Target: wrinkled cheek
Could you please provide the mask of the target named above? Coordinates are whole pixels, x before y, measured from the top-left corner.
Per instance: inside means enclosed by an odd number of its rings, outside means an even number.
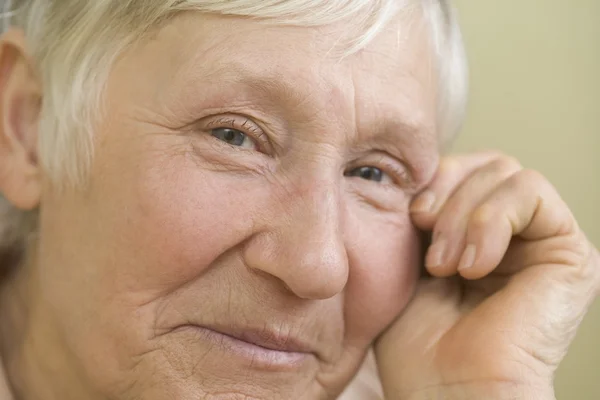
[[[401,314],[413,295],[420,272],[422,260],[421,251],[422,246],[420,233],[412,224],[408,216],[398,216],[387,224],[363,228],[356,236],[356,241],[349,246],[350,275],[346,293],[346,322],[347,340],[353,340],[362,345],[373,340]]]

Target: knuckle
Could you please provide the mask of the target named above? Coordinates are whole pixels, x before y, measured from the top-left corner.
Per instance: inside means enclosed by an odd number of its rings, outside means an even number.
[[[440,161],[438,169],[440,174],[453,174],[459,171],[461,167],[461,163],[460,162],[457,158],[451,157],[445,157]]]
[[[520,193],[529,193],[536,194],[539,199],[547,198],[554,199],[558,196],[553,186],[541,172],[533,169],[522,169],[515,173],[508,181],[509,186]]]
[[[479,230],[487,226],[493,218],[495,214],[499,211],[494,207],[488,204],[484,204],[476,209],[472,214],[469,220],[469,230]]]
[[[554,217],[557,235],[567,235],[571,233],[577,233],[580,229],[576,219],[574,217],[569,209],[565,206],[566,207],[555,207],[556,211],[555,217]]]
[[[579,278],[582,273],[586,273],[585,266],[588,265],[589,251],[589,247],[585,242],[581,240],[580,236],[575,234],[556,236],[548,238],[543,241],[543,255],[544,263],[551,265],[559,265],[569,267],[569,271],[573,273]]]
[[[509,171],[511,172],[520,170],[523,168],[520,162],[514,157],[506,155],[502,155],[496,160],[494,164],[496,165],[499,170],[505,171]]]
[[[574,234],[570,236],[571,240],[570,246],[577,259],[579,260],[578,264],[589,265],[592,257],[593,251],[593,247],[591,244],[583,234]]]
[[[532,169],[523,169],[516,174],[516,178],[520,184],[526,185],[529,187],[545,187],[549,186],[549,183],[545,177],[542,173],[536,170]]]
[[[562,260],[562,264],[574,266],[578,282],[587,282],[591,283],[600,291],[600,266],[596,258],[597,251],[584,235],[577,235],[573,234],[568,236],[569,241],[566,247],[568,255]]]

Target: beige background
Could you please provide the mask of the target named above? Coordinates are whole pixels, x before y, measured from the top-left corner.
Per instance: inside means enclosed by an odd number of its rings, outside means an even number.
[[[600,0],[456,0],[469,53],[472,79],[470,111],[465,130],[456,147],[460,151],[487,148],[498,148],[518,157],[527,166],[543,171],[559,189],[593,242],[600,247]],[[568,357],[561,367],[557,379],[557,400],[600,400],[600,301],[598,301],[585,321]]]

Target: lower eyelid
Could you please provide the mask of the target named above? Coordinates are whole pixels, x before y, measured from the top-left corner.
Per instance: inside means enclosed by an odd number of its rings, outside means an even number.
[[[206,135],[191,142],[193,151],[205,162],[212,166],[219,167],[225,172],[251,173],[257,176],[263,175],[272,170],[272,164],[267,156],[257,151],[242,148],[230,145],[211,136]]]
[[[358,182],[354,182],[348,186],[350,191],[360,202],[373,208],[379,211],[388,212],[397,212],[407,207],[406,204],[408,204],[407,200],[410,196],[403,192],[398,186],[391,184],[380,184],[375,190],[371,185],[369,190],[366,185],[359,184]]]

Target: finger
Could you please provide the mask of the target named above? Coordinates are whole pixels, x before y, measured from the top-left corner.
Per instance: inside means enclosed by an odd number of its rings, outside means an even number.
[[[437,216],[442,206],[452,194],[457,187],[475,171],[485,165],[503,156],[497,152],[490,151],[472,154],[447,157],[441,160],[436,175],[425,191],[419,194],[411,204],[410,208],[415,225],[420,229],[430,231],[433,227]]]
[[[537,172],[524,170],[515,174],[496,189],[473,213],[470,219],[466,236],[468,244],[460,263],[459,272],[465,279],[479,279],[494,270],[512,274],[503,290],[495,293],[499,315],[514,319],[510,324],[521,324],[524,317],[536,328],[527,333],[533,346],[523,349],[548,365],[557,365],[569,346],[585,314],[600,292],[600,258],[597,251],[579,228],[571,212],[552,185]]]
[[[465,248],[465,236],[470,215],[499,185],[522,168],[518,161],[509,157],[502,157],[483,166],[472,173],[452,194],[442,206],[436,219],[433,231],[434,245],[429,249],[426,259],[426,265],[432,275],[439,276],[448,276],[456,273],[459,260]]]
[[[466,235],[466,244],[460,259],[458,269],[460,274],[467,279],[477,279],[488,274],[498,266],[504,257],[513,236],[517,235],[523,239],[531,241],[541,241],[559,237],[563,237],[559,251],[568,252],[581,264],[584,260],[577,257],[587,257],[576,238],[579,230],[572,214],[555,189],[545,178],[535,171],[524,170],[517,173],[503,183],[470,215]],[[538,251],[537,264],[552,262],[549,255]],[[567,240],[571,235],[575,241]]]

